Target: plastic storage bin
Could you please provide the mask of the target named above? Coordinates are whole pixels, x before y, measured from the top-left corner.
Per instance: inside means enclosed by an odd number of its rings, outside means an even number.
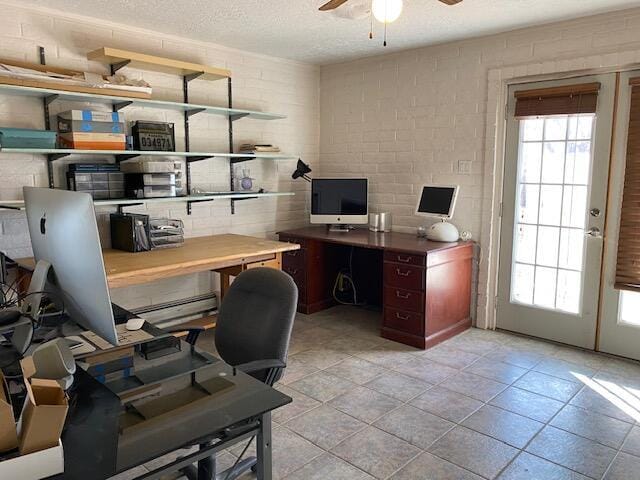
[[[57,134],[53,131],[13,128],[0,127],[0,148],[23,148],[46,149],[55,149]]]

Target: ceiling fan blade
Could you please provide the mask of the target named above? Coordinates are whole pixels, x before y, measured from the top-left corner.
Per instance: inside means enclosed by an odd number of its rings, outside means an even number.
[[[447,5],[455,5],[463,1],[461,0],[438,0],[441,2]]]
[[[333,10],[339,7],[348,1],[349,0],[330,0],[319,8],[320,11],[328,11]]]

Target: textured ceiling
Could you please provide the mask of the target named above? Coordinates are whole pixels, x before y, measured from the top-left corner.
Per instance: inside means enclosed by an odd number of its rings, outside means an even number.
[[[369,21],[367,17],[358,19],[340,18],[350,12],[343,9],[342,16],[318,12],[317,7],[325,2],[321,0],[57,0],[21,0],[21,5],[31,5],[84,14],[92,17],[255,52],[306,62],[324,64],[515,29],[526,26],[546,23],[615,10],[640,6],[640,0],[467,0],[456,6],[447,6],[436,0],[405,0],[405,9],[400,19],[389,27],[389,47],[382,47],[381,24],[376,25],[377,38],[368,40]],[[368,0],[350,0],[346,6],[366,5]]]

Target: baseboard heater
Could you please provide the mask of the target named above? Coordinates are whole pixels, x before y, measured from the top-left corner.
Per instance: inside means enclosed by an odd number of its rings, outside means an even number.
[[[182,324],[188,321],[211,315],[217,313],[218,303],[218,296],[214,293],[208,293],[183,299],[135,308],[130,311],[160,328],[167,328]]]

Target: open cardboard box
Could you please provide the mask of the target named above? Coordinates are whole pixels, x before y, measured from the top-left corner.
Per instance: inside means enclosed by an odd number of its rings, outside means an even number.
[[[64,391],[57,381],[34,378],[36,370],[31,357],[27,357],[20,361],[27,395],[17,427],[17,434],[12,448],[18,447],[19,454],[0,462],[0,479],[25,480],[40,479],[59,474],[64,472],[64,459],[63,448],[60,438],[68,410],[68,402]],[[0,441],[6,441],[6,446],[10,445],[14,438],[9,434],[5,439],[4,428],[0,432]],[[4,427],[2,415],[5,407],[2,402],[2,395],[0,395],[0,427]],[[10,403],[6,402],[9,407],[12,427],[15,427]]]
[[[23,455],[55,447],[59,442],[68,410],[68,403],[65,392],[57,381],[53,380],[33,378],[36,370],[31,357],[25,357],[21,362],[27,394],[18,425],[19,445],[19,452]]]

